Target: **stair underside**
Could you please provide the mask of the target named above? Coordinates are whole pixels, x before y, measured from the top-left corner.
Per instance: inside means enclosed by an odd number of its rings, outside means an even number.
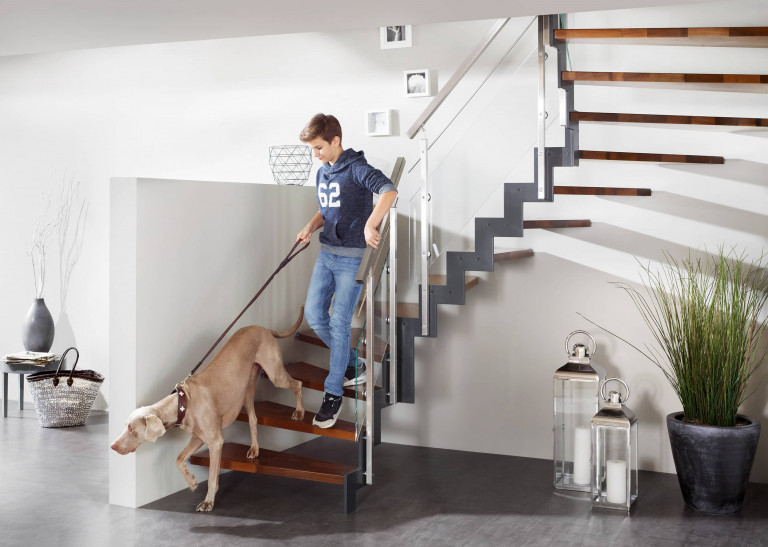
[[[740,74],[705,74],[671,73],[598,72],[562,71],[562,77],[563,81],[579,84],[654,87],[683,89],[749,92],[755,92],[764,93],[768,92],[768,75]]]
[[[355,423],[339,420],[332,428],[324,429],[311,425],[316,413],[305,411],[304,419],[300,421],[290,419],[295,408],[268,401],[255,402],[255,410],[259,425],[267,426],[336,438],[355,442]],[[248,418],[246,413],[241,413],[236,420],[247,422]]]
[[[555,29],[555,39],[572,43],[584,43],[642,45],[708,46],[725,47],[768,47],[768,27],[712,27],[708,28],[625,28],[603,29]]]
[[[559,195],[602,195],[625,196],[651,196],[651,190],[647,188],[629,188],[607,187],[593,187],[571,186],[554,186],[554,194]]]
[[[589,160],[626,161],[634,161],[664,163],[685,163],[708,164],[724,164],[724,158],[720,156],[710,156],[671,154],[648,153],[620,152],[605,151],[580,150],[579,155],[580,159]]]
[[[328,373],[328,370],[310,364],[305,362],[293,362],[285,365],[286,370],[291,377],[302,382],[303,387],[318,391],[324,391],[324,383]],[[359,385],[360,390],[356,393],[354,387],[350,387],[344,388],[344,396],[352,398],[357,398],[361,400],[365,400],[364,385]],[[382,389],[376,385],[375,390]]]
[[[652,124],[719,126],[760,127],[768,127],[768,119],[760,118],[745,118],[723,117],[664,115],[619,113],[585,112],[572,111],[570,117],[571,121],[586,122]]]
[[[345,475],[356,470],[354,467],[276,451],[261,448],[258,458],[249,461],[246,456],[249,446],[236,443],[225,443],[222,450],[221,468],[245,472],[301,479],[334,484],[344,484]],[[206,450],[192,456],[189,462],[195,465],[210,466],[210,452]]]

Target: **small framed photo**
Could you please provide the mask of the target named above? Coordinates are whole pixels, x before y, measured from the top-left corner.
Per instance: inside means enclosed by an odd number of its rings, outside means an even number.
[[[380,27],[380,45],[381,49],[412,47],[412,25],[396,25],[392,26]]]
[[[392,110],[378,110],[376,111],[368,111],[366,114],[366,135],[371,136],[390,136],[392,129]]]
[[[404,77],[405,95],[408,97],[427,97],[433,95],[433,79],[430,69],[419,69],[417,70],[409,70],[404,72]]]

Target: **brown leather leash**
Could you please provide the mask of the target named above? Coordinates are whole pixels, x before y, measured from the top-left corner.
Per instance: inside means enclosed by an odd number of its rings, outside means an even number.
[[[179,392],[178,415],[176,425],[180,425],[187,408],[186,400],[183,403],[180,388],[184,386],[186,380],[193,375],[220,342],[248,309],[262,293],[272,280],[285,266],[310,245],[310,241],[297,250],[296,249],[300,242],[298,239],[287,255],[268,279],[251,300],[234,320],[230,324],[198,363],[181,383],[177,385],[173,392]],[[184,393],[184,399],[186,399],[186,392]]]

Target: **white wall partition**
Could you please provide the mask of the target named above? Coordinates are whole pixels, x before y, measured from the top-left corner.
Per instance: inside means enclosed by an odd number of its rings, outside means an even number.
[[[252,298],[292,247],[297,232],[317,210],[313,187],[305,187],[129,178],[111,181],[110,292],[110,373],[113,379],[108,395],[110,402],[110,440],[122,431],[125,418],[137,407],[151,404],[163,398],[185,377],[234,318]],[[110,451],[110,503],[136,507],[187,487],[175,465],[175,459],[190,437],[179,429],[171,429],[164,437],[141,446],[135,454],[122,456]],[[320,248],[316,242],[281,271],[229,334],[246,325],[257,324],[281,330],[293,325],[303,304],[314,258]],[[232,427],[224,433],[227,439],[248,439],[247,428]],[[193,468],[201,481],[207,477],[207,469]],[[292,344],[290,339],[280,342],[283,346]]]

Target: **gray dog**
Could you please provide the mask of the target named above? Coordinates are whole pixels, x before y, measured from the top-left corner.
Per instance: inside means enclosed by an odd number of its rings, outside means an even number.
[[[192,435],[190,441],[177,458],[176,465],[193,491],[197,488],[197,482],[186,466],[188,458],[204,444],[209,448],[210,462],[207,496],[197,507],[197,511],[212,511],[217,490],[223,440],[222,430],[233,422],[244,407],[248,414],[251,442],[246,458],[255,459],[259,453],[257,438],[257,420],[254,409],[255,386],[262,367],[275,387],[292,389],[296,397],[296,409],[292,416],[293,420],[301,420],[304,416],[301,388],[302,384],[288,375],[285,369],[280,348],[275,338],[286,338],[295,333],[303,319],[303,306],[299,318],[292,328],[279,333],[259,326],[248,326],[237,331],[203,371],[186,379],[179,390],[184,398],[181,403],[178,394],[169,395],[153,405],[136,409],[128,418],[125,430],[110,447],[122,455],[134,452],[144,440],[153,442],[176,424],[181,407],[186,407],[180,427]]]

